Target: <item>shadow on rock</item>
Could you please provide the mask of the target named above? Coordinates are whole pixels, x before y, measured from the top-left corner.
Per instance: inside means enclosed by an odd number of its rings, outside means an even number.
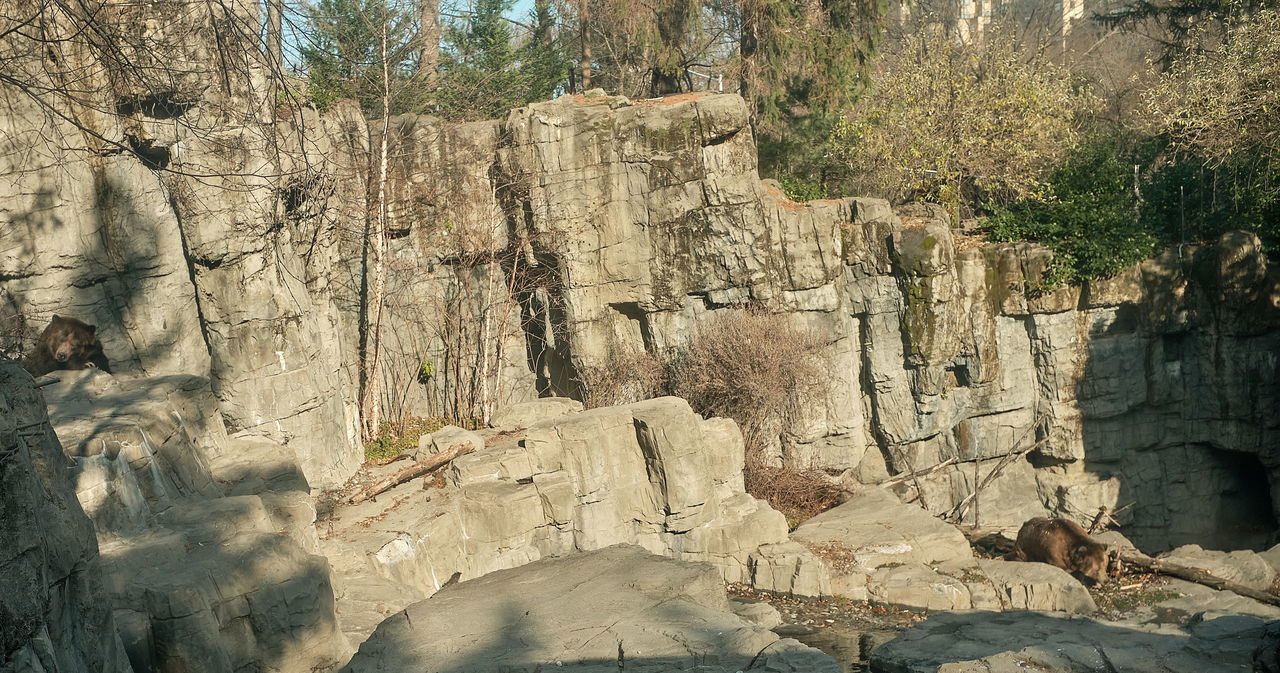
[[[1124,671],[1231,671],[1250,670],[1252,652],[1261,642],[1265,621],[1251,616],[1224,616],[1194,624],[1184,629],[1169,625],[1121,625],[1035,612],[941,613],[879,648],[872,657],[871,670],[876,673],[933,673],[945,664],[956,664],[942,670],[953,673],[1035,670],[1047,672],[1089,670]]]

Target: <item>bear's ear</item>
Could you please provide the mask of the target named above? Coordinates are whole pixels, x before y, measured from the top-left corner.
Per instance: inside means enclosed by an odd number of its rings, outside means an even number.
[[[56,321],[61,320],[61,317],[57,314],[53,314],[51,321]]]
[[[1089,548],[1083,545],[1077,545],[1070,550],[1069,557],[1073,564],[1082,564],[1088,555]]]

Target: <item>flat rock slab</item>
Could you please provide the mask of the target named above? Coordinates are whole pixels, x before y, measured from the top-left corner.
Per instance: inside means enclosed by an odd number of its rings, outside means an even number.
[[[867,580],[878,567],[916,564],[933,564],[954,561],[972,562],[973,554],[969,543],[957,528],[939,520],[920,507],[903,503],[890,491],[877,487],[869,487],[853,495],[846,503],[805,521],[791,533],[791,539],[806,546],[823,559],[830,578],[830,593],[858,600],[870,599]]]
[[[920,507],[902,503],[891,491],[873,486],[855,494],[845,503],[805,521],[792,534],[791,539],[804,543],[840,545],[852,550],[859,564],[868,568],[876,568],[889,563],[934,563],[973,558],[970,544],[957,528],[939,520]]]
[[[651,554],[636,546],[620,545],[599,550],[544,560],[450,586],[388,618],[360,648],[343,673],[456,673],[490,671],[561,671],[590,672],[699,670],[707,672],[766,671],[838,673],[840,667],[827,655],[789,639],[785,639],[734,614],[725,594],[720,573],[711,565],[679,561]]]
[[[1105,622],[1030,612],[974,612],[938,614],[878,649],[872,656],[871,669],[874,673],[1072,673],[1079,671],[1121,671],[1127,673],[1208,673],[1251,670],[1251,653],[1262,641],[1264,620],[1247,616],[1227,616],[1201,622],[1189,628]]]

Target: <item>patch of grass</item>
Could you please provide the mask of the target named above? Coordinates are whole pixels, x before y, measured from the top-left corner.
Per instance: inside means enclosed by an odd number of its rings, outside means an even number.
[[[416,448],[421,435],[432,433],[448,424],[444,419],[429,417],[410,417],[400,421],[383,421],[379,427],[379,434],[365,445],[365,462],[385,462],[411,449]]]
[[[1118,618],[1126,616],[1142,608],[1180,597],[1180,593],[1164,588],[1169,580],[1160,576],[1151,574],[1135,574],[1121,577],[1116,581],[1092,588],[1091,592],[1101,614],[1109,618]]]

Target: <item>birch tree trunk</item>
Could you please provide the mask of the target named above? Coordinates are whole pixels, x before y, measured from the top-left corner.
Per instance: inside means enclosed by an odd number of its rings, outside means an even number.
[[[382,73],[382,114],[379,147],[379,167],[376,175],[377,211],[370,224],[368,239],[372,260],[366,272],[372,275],[371,289],[368,294],[365,325],[366,343],[362,371],[363,387],[360,407],[365,441],[376,437],[381,422],[379,360],[381,341],[381,327],[385,288],[385,236],[388,210],[387,191],[389,156],[389,129],[391,84],[388,57],[388,27],[383,20],[380,36],[380,49]]]

